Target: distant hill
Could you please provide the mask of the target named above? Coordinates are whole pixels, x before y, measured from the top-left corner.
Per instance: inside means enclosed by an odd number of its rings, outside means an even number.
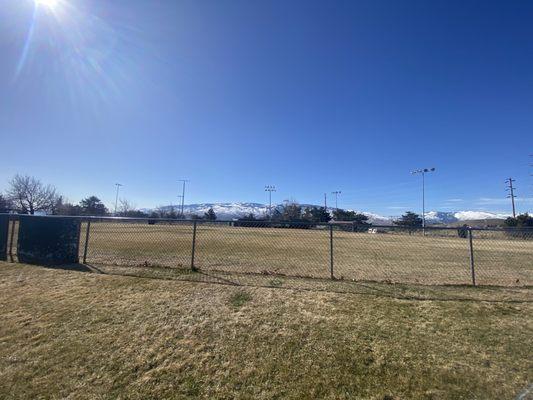
[[[499,225],[510,215],[479,211],[461,211],[447,212],[431,211],[426,213],[426,221],[430,224],[442,224],[455,226],[456,225],[468,224],[468,221],[473,224],[474,222],[485,225],[489,221],[494,225]]]
[[[201,216],[211,208],[213,209],[220,220],[229,220],[243,217],[252,213],[258,218],[268,216],[269,210],[268,205],[250,202],[238,202],[234,203],[209,203],[189,204],[184,206],[184,211],[185,215],[191,215],[195,214]],[[431,211],[426,213],[426,220],[428,224],[436,224],[452,226],[457,226],[467,224],[474,226],[500,226],[508,215],[481,211],[455,211],[451,212]],[[389,225],[397,217],[387,217],[377,214],[363,211],[362,213],[368,216],[371,223],[378,225]],[[179,206],[164,206],[160,208],[169,210],[173,207],[175,210],[179,210]],[[301,204],[302,207],[315,206],[310,204]],[[280,205],[273,205],[273,209],[283,207]],[[145,212],[151,212],[153,209],[141,209]],[[332,208],[327,209],[332,212]]]
[[[240,218],[249,214],[252,213],[258,218],[263,216],[268,215],[268,205],[257,203],[201,203],[197,204],[192,204],[184,205],[184,215],[192,215],[196,214],[201,216],[211,208],[214,210],[218,218],[222,220]],[[169,206],[159,207],[167,211],[173,208],[178,212],[180,208],[179,206]],[[154,211],[151,209],[144,209],[141,211],[148,212]]]

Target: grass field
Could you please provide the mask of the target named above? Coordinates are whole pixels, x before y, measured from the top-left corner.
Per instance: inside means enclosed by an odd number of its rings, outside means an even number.
[[[19,264],[0,263],[0,398],[93,399],[123,398],[287,399],[515,399],[533,383],[533,306],[530,289],[446,288],[459,298],[491,292],[492,301],[425,301],[400,299],[389,296],[243,287],[105,275],[50,269]],[[508,302],[509,292],[520,293],[520,297]]]
[[[394,234],[375,234],[334,231],[334,275],[337,279],[363,281],[377,281],[434,284],[471,284],[469,240],[458,238],[454,232],[449,236]],[[199,224],[197,232],[195,265],[205,272],[247,273],[322,278],[330,278],[330,246],[328,230],[241,228],[219,225],[207,225]],[[190,268],[191,259],[192,225],[167,225],[104,223],[92,223],[87,262],[97,265],[134,266],[159,266],[179,269]],[[474,250],[477,283],[483,285],[495,285],[512,286],[533,285],[533,237],[527,239],[511,238],[484,233],[475,233]]]

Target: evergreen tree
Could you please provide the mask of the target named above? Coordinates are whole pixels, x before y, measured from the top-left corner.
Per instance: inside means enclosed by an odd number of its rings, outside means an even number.
[[[533,217],[531,216],[527,213],[516,216],[516,218],[510,217],[505,220],[505,225],[509,227],[524,228],[526,228],[533,227]]]
[[[410,211],[408,211],[399,219],[394,221],[394,224],[405,227],[412,228],[422,227],[423,220],[422,219],[419,215]]]
[[[346,221],[353,222],[357,225],[370,225],[368,222],[368,217],[362,213],[358,213],[354,211],[350,211],[341,209],[337,209],[333,211],[333,214],[335,221]]]
[[[204,217],[206,220],[210,220],[213,221],[217,219],[216,213],[214,212],[213,208],[210,208],[205,214],[204,212]]]
[[[318,207],[315,206],[311,207],[306,207],[303,213],[303,219],[307,221],[318,223],[326,223],[330,221],[331,217],[328,211],[323,207]]]
[[[80,210],[82,215],[99,216],[103,216],[108,214],[108,210],[99,198],[95,196],[90,196],[80,201]]]
[[[281,212],[278,208],[274,208],[272,211],[272,213],[271,218],[269,214],[265,216],[266,219],[270,219],[273,221],[281,221],[283,216]]]
[[[467,238],[468,236],[468,228],[469,228],[467,224],[463,224],[462,226],[457,229],[458,237],[463,238]]]

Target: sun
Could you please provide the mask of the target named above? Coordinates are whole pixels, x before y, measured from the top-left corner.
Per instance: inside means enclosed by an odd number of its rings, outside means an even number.
[[[44,6],[48,8],[53,9],[57,7],[57,6],[60,2],[60,0],[35,0],[35,3],[39,6]]]

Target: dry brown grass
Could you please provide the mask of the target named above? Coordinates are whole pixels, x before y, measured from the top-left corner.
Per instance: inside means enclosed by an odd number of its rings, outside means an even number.
[[[292,399],[513,399],[533,381],[533,331],[531,290],[525,289],[445,288],[461,299],[468,292],[492,292],[492,301],[424,301],[399,299],[386,295],[353,294],[228,286],[104,275],[49,269],[18,264],[0,263],[0,398],[101,399],[115,398]],[[521,301],[507,302],[508,292],[521,291]]]
[[[334,235],[334,274],[339,279],[363,281],[382,281],[431,284],[467,284],[471,283],[468,240],[452,236],[428,236],[401,234],[380,234],[356,233],[336,231]],[[200,224],[198,228],[195,264],[204,271],[220,271],[238,273],[248,272],[324,278],[329,278],[329,232],[325,230],[238,228],[221,225],[213,226]],[[136,265],[157,265],[175,268],[189,268],[191,256],[192,226],[188,225],[166,225],[94,223],[91,228],[88,262],[93,264]],[[533,285],[533,240],[523,240],[495,235],[474,240],[477,284],[514,286]]]

